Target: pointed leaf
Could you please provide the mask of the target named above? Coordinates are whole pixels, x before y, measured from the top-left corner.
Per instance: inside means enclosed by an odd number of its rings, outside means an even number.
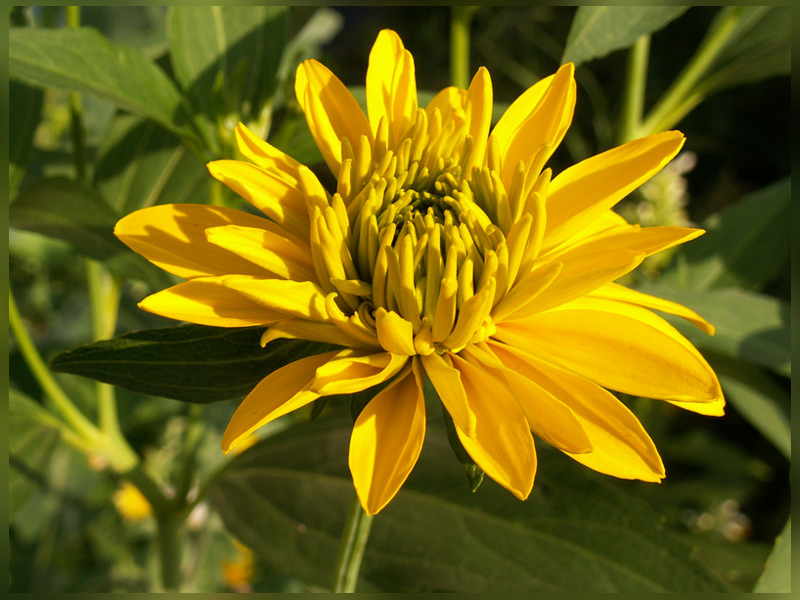
[[[600,58],[616,50],[630,46],[640,36],[657,31],[686,11],[687,6],[581,6],[577,11],[570,30],[561,63],[572,62],[578,65],[596,58]]]
[[[189,127],[178,90],[164,72],[139,49],[112,43],[95,29],[85,27],[78,29],[47,29],[13,28],[9,31],[9,72],[11,77],[34,85],[92,94],[131,112],[154,120],[181,136],[195,138]]]
[[[456,465],[441,425],[429,428],[420,460],[405,485],[389,505],[374,519],[356,591],[428,592],[435,591],[485,592],[596,591],[723,591],[724,583],[691,558],[692,547],[676,541],[663,530],[659,516],[643,503],[628,497],[599,476],[595,476],[556,451],[543,449],[539,473],[530,500],[522,503],[490,481],[473,494],[463,483],[461,471]],[[263,441],[235,459],[210,488],[210,498],[230,530],[272,568],[317,585],[328,586],[353,486],[347,467],[347,451],[352,424],[349,416],[320,419],[292,427]]]
[[[221,328],[196,325],[183,325],[174,327],[146,330],[125,334],[111,339],[82,346],[54,357],[51,362],[51,368],[56,371],[79,375],[116,385],[135,392],[197,403],[207,403],[244,396],[269,373],[297,359],[330,350],[330,346],[299,340],[275,340],[262,349],[259,342],[265,328],[259,327],[237,328]]]

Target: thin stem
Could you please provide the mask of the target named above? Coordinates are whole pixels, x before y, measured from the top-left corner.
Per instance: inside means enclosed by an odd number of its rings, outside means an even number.
[[[629,53],[623,102],[622,118],[619,137],[619,145],[637,138],[643,111],[650,43],[650,35],[643,35],[636,40]]]
[[[453,85],[459,88],[466,89],[469,82],[470,33],[470,28],[472,17],[477,8],[476,6],[453,6],[451,10],[450,49],[450,74]]]
[[[213,178],[209,178],[209,182],[210,204],[214,206],[224,206],[224,200],[223,191],[224,193],[223,184],[221,182]]]
[[[189,408],[188,423],[184,438],[181,469],[176,484],[175,500],[180,505],[186,505],[186,501],[194,476],[197,454],[205,429],[202,406],[192,404]]]
[[[9,325],[22,355],[39,385],[68,424],[86,441],[98,440],[101,434],[97,427],[92,423],[78,410],[53,377],[34,344],[23,323],[12,293],[9,288]]]
[[[181,584],[181,540],[180,529],[183,523],[183,515],[168,512],[163,514],[156,514],[156,519],[158,530],[159,553],[161,569],[161,585],[164,592],[178,592]]]
[[[690,61],[658,103],[648,115],[640,128],[640,135],[644,136],[668,129],[675,124],[688,112],[686,100],[694,95],[694,88],[704,74],[725,47],[741,20],[746,7],[738,6],[722,8],[722,16],[713,29],[710,30]]]
[[[368,539],[372,521],[372,517],[364,511],[356,494],[354,494],[349,509],[337,557],[335,568],[335,576],[332,591],[336,593],[342,592],[351,593],[355,591],[361,563]]]

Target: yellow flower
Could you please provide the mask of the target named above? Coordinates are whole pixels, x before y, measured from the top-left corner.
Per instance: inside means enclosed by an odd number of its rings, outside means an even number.
[[[152,512],[152,507],[136,486],[124,481],[114,493],[112,497],[113,502],[117,510],[123,517],[127,521],[137,521],[149,516]]]
[[[651,309],[679,315],[712,334],[713,328],[688,308],[613,284],[650,255],[699,236],[702,230],[678,227],[639,228],[624,221],[610,209],[676,155],[685,140],[679,131],[659,133],[589,158],[554,176],[544,166],[570,126],[576,94],[571,63],[521,94],[490,132],[492,85],[487,69],[479,68],[468,90],[447,87],[424,108],[418,106],[413,58],[395,32],[383,30],[371,51],[366,79],[368,117],[342,82],[317,60],[304,61],[297,70],[295,90],[313,136],[337,182],[336,190],[326,191],[312,171],[240,126],[235,131],[241,153],[250,161],[220,160],[209,164],[210,173],[254,205],[269,219],[226,208],[185,204],[150,207],[123,218],[116,227],[117,237],[155,264],[188,280],[142,300],[141,308],[174,319],[222,327],[264,326],[263,345],[278,338],[297,338],[339,345],[345,349],[302,358],[268,375],[242,402],[226,429],[222,447],[226,453],[261,426],[322,396],[356,392],[390,382],[368,403],[354,425],[349,452],[349,466],[363,508],[371,515],[381,510],[398,491],[417,461],[425,434],[424,377],[429,378],[452,419],[463,447],[485,473],[522,500],[531,493],[537,463],[531,432],[588,467],[621,478],[661,481],[665,471],[654,444],[632,413],[605,388],[666,401],[703,414],[721,415],[724,401],[715,373],[691,344]]]

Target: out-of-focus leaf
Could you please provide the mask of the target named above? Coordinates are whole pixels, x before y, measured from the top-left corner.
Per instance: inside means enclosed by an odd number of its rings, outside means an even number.
[[[14,515],[40,486],[40,482],[34,481],[34,477],[42,478],[53,451],[60,437],[61,423],[36,402],[20,391],[10,388],[9,393],[9,419],[8,423],[10,468],[9,473],[9,516],[13,519]]]
[[[178,90],[164,72],[139,49],[114,44],[93,28],[80,28],[44,29],[14,28],[9,31],[9,72],[11,77],[35,85],[93,94],[131,112],[152,119],[185,138],[197,140],[189,125]]]
[[[773,550],[768,559],[763,573],[753,591],[759,593],[791,593],[792,564],[791,557],[791,519],[789,519],[781,533],[777,538]]]
[[[278,71],[278,78],[282,81],[294,76],[294,70],[298,63],[308,58],[318,58],[319,47],[331,41],[341,29],[344,21],[340,13],[327,7],[319,7],[300,30],[286,45]]]
[[[791,376],[790,306],[780,299],[735,288],[700,290],[688,290],[649,283],[638,286],[640,291],[680,303],[696,311],[716,328],[716,335],[710,336],[676,317],[665,317],[698,348],[710,350],[768,368],[782,375]]]
[[[143,258],[135,254],[114,237],[113,228],[119,216],[93,191],[74,181],[64,178],[49,178],[39,180],[24,189],[9,209],[9,222],[14,227],[39,233],[67,242],[83,255],[103,262],[114,273],[126,278],[139,279],[148,283],[155,289],[170,285],[171,281],[161,270],[155,268]]]
[[[660,281],[666,284],[693,289],[717,288],[730,286],[757,289],[770,281],[785,268],[789,257],[791,243],[791,180],[786,178],[750,194],[734,204],[707,219],[702,226],[708,233],[691,243],[681,247],[681,253],[673,263],[674,267],[664,273]]]
[[[262,349],[259,342],[264,329],[260,327],[236,328],[221,328],[198,325],[183,325],[174,327],[144,330],[93,343],[60,354],[51,359],[52,370],[83,376],[122,387],[135,392],[197,403],[208,403],[244,396],[269,373],[297,359],[329,350],[330,346],[299,340],[275,340]]]
[[[170,9],[167,21],[167,29],[173,66],[177,78],[195,108],[209,116],[223,117],[229,114],[238,114],[243,121],[257,116],[263,104],[273,92],[280,59],[286,42],[288,25],[288,8],[281,6],[175,6]]]
[[[421,458],[410,478],[393,501],[374,519],[362,566],[359,588],[406,592],[455,591],[485,592],[596,591],[721,591],[726,589],[719,579],[691,558],[691,547],[675,541],[662,528],[659,515],[553,449],[540,451],[540,468],[532,495],[524,504],[492,482],[486,483],[473,495],[464,481],[461,467],[454,459],[442,426],[430,422]],[[330,417],[293,427],[261,442],[236,458],[214,483],[209,496],[232,532],[273,568],[326,587],[332,576],[336,552],[353,486],[347,467],[347,450],[353,420]]]
[[[32,87],[18,81],[10,80],[9,86],[9,201],[13,201],[14,195],[24,175],[26,166],[32,147],[34,132],[40,120],[43,101],[43,94],[42,90]]]
[[[723,50],[710,69],[710,74],[698,87],[706,94],[739,85],[757,82],[770,77],[791,74],[791,6],[754,6],[752,7],[728,7],[720,11],[720,18],[726,11],[739,10],[742,14],[741,21]]]
[[[787,459],[791,459],[791,424],[787,413],[790,403],[788,394],[759,369],[740,361],[722,360],[713,360],[713,365],[722,385],[726,398],[745,419],[780,450]]]
[[[561,63],[572,62],[578,65],[596,58],[600,58],[616,50],[627,47],[635,42],[640,36],[657,31],[686,11],[687,6],[581,6],[577,11],[570,29]]]
[[[130,213],[134,210],[156,204],[189,202],[202,204],[207,202],[210,177],[203,163],[173,135],[154,123],[128,115],[119,115],[113,122],[103,145],[100,149],[95,174],[95,185],[104,198],[122,215]]]

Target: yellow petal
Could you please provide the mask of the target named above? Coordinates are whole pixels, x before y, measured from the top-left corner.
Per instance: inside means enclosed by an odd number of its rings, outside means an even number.
[[[240,152],[251,161],[257,165],[283,179],[288,183],[296,186],[299,181],[297,170],[301,165],[298,161],[261,139],[240,122],[235,130],[235,135]]]
[[[571,122],[576,98],[576,87],[574,79],[574,64],[568,63],[559,68],[553,77],[540,82],[532,87],[515,100],[500,120],[492,133],[497,139],[503,162],[502,180],[508,190],[514,171],[520,161],[528,168],[538,150],[543,146],[547,146],[546,156],[539,158],[543,164],[561,142]]]
[[[475,435],[468,435],[456,424],[456,431],[465,450],[486,474],[522,500],[528,497],[532,488],[537,466],[536,455],[528,423],[523,411],[500,380],[493,377],[481,368],[471,364],[457,356],[452,355],[453,366],[460,374],[470,407],[476,417]]]
[[[325,294],[319,286],[309,281],[299,282],[287,280],[271,279],[243,276],[229,276],[221,278],[224,286],[235,291],[255,303],[282,314],[284,318],[288,316],[301,318],[316,321],[328,321],[329,319],[325,306]]]
[[[366,78],[366,96],[369,120],[373,133],[376,132],[381,118],[386,117],[390,123],[394,113],[392,103],[392,85],[395,68],[403,53],[404,47],[402,41],[395,31],[385,29],[380,31],[370,53]]]
[[[354,425],[349,448],[349,465],[355,488],[363,508],[370,515],[378,514],[396,494],[407,478],[416,463],[421,451],[425,435],[425,409],[421,373],[412,372],[411,367],[406,367],[407,373],[399,377],[370,401],[361,412]]]
[[[309,127],[317,145],[334,175],[338,175],[342,160],[341,147],[341,139],[346,137],[354,147],[364,134],[372,142],[372,133],[367,119],[358,103],[347,88],[328,68],[313,59],[305,61],[298,66],[295,83],[296,98],[304,110]]]
[[[147,297],[139,303],[139,307],[149,312],[173,319],[204,325],[223,327],[242,327],[269,324],[286,317],[280,313],[266,308],[225,287],[222,283],[222,277],[196,278]]]
[[[684,142],[683,134],[677,131],[669,131],[655,134],[623,145],[590,158],[568,168],[553,179],[550,185],[546,208],[547,218],[544,249],[551,248],[577,233],[660,170],[678,153]]]
[[[516,366],[525,377],[541,386],[568,406],[588,436],[592,446],[592,452],[577,454],[566,452],[572,458],[590,468],[615,477],[658,482],[664,477],[664,467],[654,443],[634,415],[614,396],[599,386],[583,378],[553,366],[517,349],[507,347],[505,357],[516,356]]]
[[[239,406],[230,421],[223,436],[222,445],[223,452],[227,453],[255,430],[278,418],[316,399],[319,395],[308,390],[307,385],[313,378],[317,368],[324,364],[335,356],[335,351],[303,358],[278,369],[267,376],[252,390]]]
[[[219,160],[208,163],[207,167],[211,175],[226,185],[289,232],[303,240],[308,240],[309,219],[304,196],[297,183],[290,183],[274,172],[242,161],[226,160]]]
[[[480,67],[474,76],[469,87],[467,109],[469,122],[468,131],[473,140],[472,155],[466,166],[465,175],[468,179],[471,174],[472,167],[482,165],[486,148],[488,135],[491,124],[493,105],[493,89],[491,80],[488,70],[484,67]]]
[[[592,445],[585,431],[570,409],[559,399],[533,381],[525,377],[526,363],[510,352],[506,346],[490,342],[489,346],[501,363],[501,368],[493,368],[484,364],[485,369],[503,381],[521,407],[531,429],[536,435],[558,449],[574,453],[583,453],[591,451]]]
[[[708,402],[723,397],[716,375],[696,349],[665,321],[645,309],[602,299],[584,297],[544,313],[538,313],[516,321],[508,321],[498,324],[496,338],[606,387],[634,395],[670,400]]]
[[[310,385],[310,389],[322,395],[328,395],[360,392],[384,382],[395,376],[405,365],[408,360],[408,356],[384,352],[372,354],[366,354],[362,351],[343,350],[332,360],[318,369],[314,379]]]
[[[699,402],[689,402],[669,401],[669,403],[686,410],[707,416],[724,416],[725,412],[724,410],[726,402],[724,398],[720,398],[711,402],[697,403]]]
[[[417,354],[414,347],[413,328],[412,324],[393,311],[387,311],[380,306],[375,312],[377,336],[381,346],[387,351],[399,354],[412,355]]]
[[[452,366],[450,356],[433,353],[421,357],[421,362],[442,403],[458,427],[469,435],[473,435],[476,427],[476,417],[469,404],[467,398],[461,378],[460,372]]]
[[[619,250],[624,249],[643,253],[646,257],[699,237],[705,232],[701,229],[667,226],[659,226],[643,228],[636,226],[627,226],[607,230],[590,237],[582,239],[573,245],[563,244],[557,251],[549,253],[544,258],[553,260],[568,261],[563,254],[578,250],[597,255],[610,250]]]
[[[169,204],[154,206],[136,211],[120,219],[114,229],[115,235],[130,248],[161,268],[173,274],[186,279],[235,273],[255,275],[266,275],[264,269],[207,241],[204,233],[207,228],[232,224],[255,228],[270,227],[270,222],[260,217],[229,208],[190,204]]]
[[[618,285],[619,284],[610,283],[591,292],[590,296],[623,302],[651,309],[681,317],[710,335],[714,335],[715,331],[714,327],[694,311],[677,303],[666,300]]]
[[[262,347],[271,341],[277,339],[300,339],[347,347],[361,348],[376,351],[381,348],[376,339],[375,344],[367,344],[364,340],[349,335],[334,325],[297,319],[285,319],[270,326],[263,334],[261,340]]]
[[[270,230],[229,225],[206,229],[206,236],[208,241],[253,263],[280,278],[298,281],[316,281],[316,276],[311,258],[311,251],[307,244],[288,236],[278,225],[270,224]]]
[[[531,314],[549,309],[580,297],[620,277],[636,268],[644,258],[644,253],[625,250],[615,250],[600,252],[586,252],[581,246],[572,251],[565,253],[557,258],[563,267],[548,287],[525,305],[525,310],[515,313],[514,318],[522,318],[523,314]]]

